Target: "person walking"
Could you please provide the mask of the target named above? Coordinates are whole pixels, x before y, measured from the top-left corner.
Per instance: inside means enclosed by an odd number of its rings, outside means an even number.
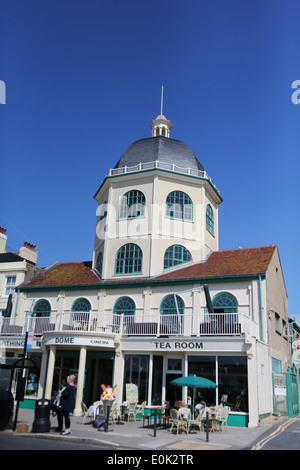
[[[67,377],[67,386],[63,389],[61,393],[59,407],[57,412],[58,424],[58,430],[63,430],[63,419],[65,422],[65,430],[60,433],[62,435],[67,435],[71,434],[70,415],[74,410],[75,406],[75,401],[76,389],[75,385],[76,375],[71,375]]]

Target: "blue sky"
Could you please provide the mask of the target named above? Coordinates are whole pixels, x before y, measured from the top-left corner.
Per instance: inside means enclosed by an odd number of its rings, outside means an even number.
[[[38,266],[47,266],[57,261],[92,260],[96,214],[96,202],[93,197],[103,178],[133,141],[152,135],[148,124],[160,113],[160,89],[164,86],[164,115],[174,123],[171,136],[188,144],[218,188],[224,201],[219,208],[220,226],[220,249],[278,244],[289,300],[289,316],[300,313],[297,298],[299,279],[300,249],[299,194],[300,106],[292,103],[292,82],[300,79],[300,2],[296,0],[169,0],[153,3],[140,0],[0,0],[0,79],[6,84],[6,104],[0,107],[0,151],[1,157],[0,226],[7,228],[8,247],[16,252],[25,240],[38,246]]]

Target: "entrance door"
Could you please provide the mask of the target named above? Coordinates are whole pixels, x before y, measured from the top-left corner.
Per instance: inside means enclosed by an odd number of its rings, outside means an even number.
[[[182,387],[178,387],[177,385],[171,384],[171,381],[182,376],[182,358],[167,357],[166,372],[166,400],[170,402],[170,406],[172,407],[176,401],[182,401]]]

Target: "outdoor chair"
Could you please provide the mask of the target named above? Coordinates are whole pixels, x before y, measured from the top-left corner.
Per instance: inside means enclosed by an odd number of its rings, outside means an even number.
[[[189,419],[187,423],[188,433],[190,433],[190,429],[194,426],[199,428],[199,431],[203,431],[204,428],[203,427],[204,409],[200,410],[196,418],[193,419]]]
[[[182,408],[179,408],[178,412],[180,413],[184,420],[188,420],[190,415],[190,409],[185,407],[180,407]]]
[[[113,425],[117,423],[119,416],[120,418],[120,409],[119,404],[115,401],[114,401],[111,406],[109,418],[111,419]]]
[[[135,420],[136,420],[138,415],[142,416],[141,415],[143,410],[147,403],[145,400],[140,406],[139,404],[136,410],[135,416]]]
[[[217,425],[222,432],[224,426],[227,426],[227,421],[229,412],[227,407],[222,407],[218,412],[216,418]]]
[[[144,423],[146,419],[148,421],[148,425],[149,427],[150,415],[151,414],[145,414],[145,407],[147,404],[147,402],[143,402],[142,405],[141,412],[140,410],[141,416],[143,419],[143,426],[144,428]]]
[[[93,417],[94,417],[92,413],[90,413],[85,403],[82,400],[81,404],[82,414],[82,419],[81,424],[84,424],[86,418],[90,418],[90,424],[93,419]]]
[[[130,421],[131,416],[135,422],[136,416],[136,411],[137,403],[135,402],[130,402],[126,410],[126,413],[128,417],[128,421]]]
[[[170,432],[172,432],[173,428],[176,428],[177,432],[177,435],[181,430],[185,430],[183,431],[187,432],[187,421],[184,421],[181,414],[176,410],[175,409],[171,409],[170,412],[171,419],[171,423]]]

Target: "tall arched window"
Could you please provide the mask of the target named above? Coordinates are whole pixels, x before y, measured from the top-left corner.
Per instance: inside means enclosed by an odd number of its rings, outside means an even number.
[[[208,204],[206,210],[206,227],[213,235],[214,233],[214,216],[212,208],[210,204]]]
[[[179,219],[187,221],[193,221],[193,204],[191,199],[188,195],[183,192],[179,191],[173,191],[167,196],[166,203],[166,216],[172,218]]]
[[[145,214],[145,196],[141,191],[137,190],[131,190],[122,196],[120,204],[119,214],[119,218],[121,219],[134,218],[146,215]]]
[[[87,299],[83,298],[79,298],[73,303],[71,311],[72,311],[71,317],[70,320],[71,324],[73,321],[73,328],[81,330],[85,330],[88,328],[89,322],[89,313],[91,309],[91,305],[89,301]]]
[[[223,292],[216,295],[213,300],[213,305],[214,311],[217,315],[215,317],[217,332],[222,333],[240,333],[240,325],[238,325],[238,303],[236,298],[231,294],[227,292]]]
[[[119,329],[121,321],[121,315],[124,315],[123,322],[123,327],[125,332],[130,324],[134,323],[134,318],[136,306],[134,300],[129,297],[125,296],[120,298],[115,302],[113,310],[113,327],[114,325],[113,332],[120,332]]]
[[[97,258],[96,268],[100,276],[102,276],[102,272],[103,258],[103,254],[104,253],[100,252]]]
[[[166,269],[191,261],[192,259],[190,252],[184,247],[180,245],[172,245],[165,251],[164,258],[164,269]]]
[[[33,314],[36,317],[50,317],[51,311],[51,307],[50,302],[45,299],[41,299],[43,300],[40,300],[34,305]]]
[[[183,325],[184,303],[182,298],[177,295],[170,294],[163,299],[161,303],[160,309],[161,319],[160,330],[160,334],[168,335],[171,334],[183,334]]]
[[[115,261],[115,274],[120,274],[141,273],[142,271],[142,261],[143,257],[142,255],[142,251],[138,245],[131,243],[124,245],[118,250]]]

